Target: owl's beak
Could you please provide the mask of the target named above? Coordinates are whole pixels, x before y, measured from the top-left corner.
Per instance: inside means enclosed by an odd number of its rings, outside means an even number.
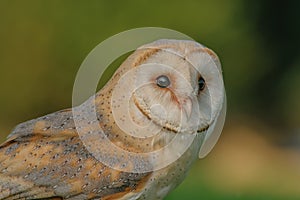
[[[189,98],[185,98],[182,103],[182,109],[183,107],[182,112],[183,110],[184,120],[185,118],[187,123],[188,122],[190,118],[191,117],[193,104],[191,99]]]
[[[182,108],[181,113],[182,111],[181,126],[181,131],[186,132],[194,133],[198,130],[200,123],[200,115],[198,107],[195,107],[196,104],[197,106],[197,99],[189,96],[189,97],[184,99],[182,102]]]

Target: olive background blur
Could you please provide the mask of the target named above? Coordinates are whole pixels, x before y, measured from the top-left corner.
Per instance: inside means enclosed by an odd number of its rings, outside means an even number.
[[[266,0],[260,1],[234,0],[200,1],[179,0],[165,1],[154,0],[118,1],[2,1],[0,3],[0,89],[1,93],[0,104],[0,139],[2,143],[14,126],[21,122],[71,106],[72,88],[76,73],[85,57],[98,43],[111,36],[125,30],[138,27],[154,26],[174,29],[184,33],[214,50],[219,56],[223,66],[228,102],[228,111],[225,129],[212,153],[204,159],[197,161],[184,183],[168,196],[168,200],[188,199],[300,199],[300,94],[299,90],[300,82],[300,1],[293,0],[279,1]]]

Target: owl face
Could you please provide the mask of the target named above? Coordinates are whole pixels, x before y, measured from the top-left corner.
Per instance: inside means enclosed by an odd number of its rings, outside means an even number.
[[[184,41],[162,40],[143,46],[137,50],[140,56],[133,62],[134,76],[132,83],[135,87],[132,96],[132,102],[140,114],[145,116],[154,123],[162,128],[169,130],[175,133],[192,133],[201,132],[208,129],[215,119],[221,109],[224,97],[224,89],[222,76],[219,61],[216,55],[210,50],[195,42],[189,41]]]
[[[159,40],[143,46],[139,48],[131,55],[126,60],[117,71],[111,80],[114,85],[111,102],[114,119],[118,127],[125,133],[135,138],[160,138],[159,133],[167,131],[174,133],[171,137],[177,133],[184,134],[187,141],[183,146],[189,146],[190,142],[189,135],[193,136],[197,133],[205,135],[199,154],[200,158],[206,156],[214,146],[222,130],[225,118],[226,104],[225,92],[220,62],[214,52],[194,41],[178,40]],[[164,134],[161,138],[168,144],[168,137]],[[178,147],[178,143],[183,143],[180,138],[175,146]]]

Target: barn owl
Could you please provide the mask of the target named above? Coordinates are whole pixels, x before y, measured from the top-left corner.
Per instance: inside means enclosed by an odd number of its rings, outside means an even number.
[[[70,200],[83,199],[119,200],[132,199],[162,199],[172,190],[182,182],[192,163],[199,157],[204,157],[211,149],[216,142],[223,126],[225,115],[225,92],[219,59],[213,51],[194,41],[163,39],[141,46],[124,61],[104,87],[81,105],[73,108],[59,111],[21,124],[16,127],[0,147],[0,199],[66,199]]]

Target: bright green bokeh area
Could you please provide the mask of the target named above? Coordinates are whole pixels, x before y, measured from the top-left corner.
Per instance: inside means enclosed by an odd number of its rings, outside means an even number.
[[[147,0],[125,1],[55,1],[0,1],[0,89],[1,93],[0,104],[0,141],[4,141],[12,128],[18,123],[71,106],[73,84],[77,70],[86,56],[95,46],[108,37],[131,28],[151,26],[170,28],[184,33],[212,49],[219,55],[223,66],[228,102],[228,115],[224,132],[214,151],[205,159],[197,162],[182,185],[168,196],[168,200],[192,199],[300,199],[300,163],[299,159],[300,133],[300,95],[299,91],[300,79],[300,53],[299,49],[300,21],[300,3],[296,1],[286,1],[278,3],[270,0],[260,1],[233,0],[225,1],[220,0],[214,1],[185,1],[175,0],[169,1]],[[108,78],[107,75],[99,85],[103,85]],[[114,66],[118,66],[121,60],[117,60]]]

